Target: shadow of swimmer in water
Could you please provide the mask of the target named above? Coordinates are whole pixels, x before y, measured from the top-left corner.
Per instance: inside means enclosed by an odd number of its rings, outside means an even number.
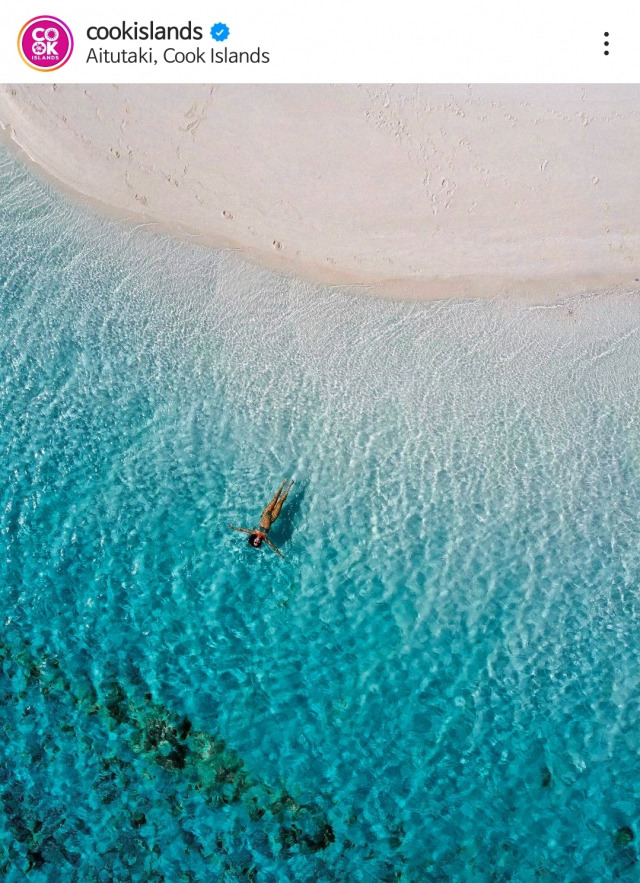
[[[267,545],[282,558],[284,557],[280,550],[269,540],[267,535],[273,524],[277,519],[280,514],[283,505],[294,482],[295,481],[285,478],[274,496],[264,509],[261,516],[258,528],[250,529],[229,525],[227,526],[231,529],[249,534],[248,541],[249,545],[255,548],[260,548],[264,541]]]

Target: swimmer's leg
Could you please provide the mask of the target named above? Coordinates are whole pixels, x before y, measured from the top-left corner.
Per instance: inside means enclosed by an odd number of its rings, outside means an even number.
[[[285,501],[289,493],[294,482],[292,478],[288,487],[284,493],[277,502],[271,513],[272,521],[275,521],[278,517]]]
[[[279,497],[288,479],[285,478],[278,490],[271,501],[264,509],[263,514],[270,514],[278,502]]]

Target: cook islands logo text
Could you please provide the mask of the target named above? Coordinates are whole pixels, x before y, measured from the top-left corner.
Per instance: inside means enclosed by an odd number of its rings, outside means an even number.
[[[63,66],[70,59],[73,49],[73,37],[70,29],[63,21],[52,16],[39,16],[27,22],[21,30],[18,39],[18,47],[22,60],[30,67],[39,71],[54,71]]]

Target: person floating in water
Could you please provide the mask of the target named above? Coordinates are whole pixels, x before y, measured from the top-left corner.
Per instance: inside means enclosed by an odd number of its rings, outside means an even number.
[[[280,487],[273,498],[263,510],[258,528],[250,529],[229,525],[227,526],[231,529],[249,534],[248,541],[249,545],[255,548],[260,548],[263,542],[266,542],[269,547],[281,557],[284,557],[278,548],[269,540],[267,535],[271,527],[278,517],[294,482],[292,478],[285,490],[285,486],[289,480],[285,478]]]

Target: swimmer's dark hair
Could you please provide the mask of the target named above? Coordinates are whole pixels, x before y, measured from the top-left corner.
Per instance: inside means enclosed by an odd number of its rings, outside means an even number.
[[[251,533],[248,538],[248,544],[255,548],[260,548],[263,542],[264,538],[262,535],[256,532],[257,533]]]

